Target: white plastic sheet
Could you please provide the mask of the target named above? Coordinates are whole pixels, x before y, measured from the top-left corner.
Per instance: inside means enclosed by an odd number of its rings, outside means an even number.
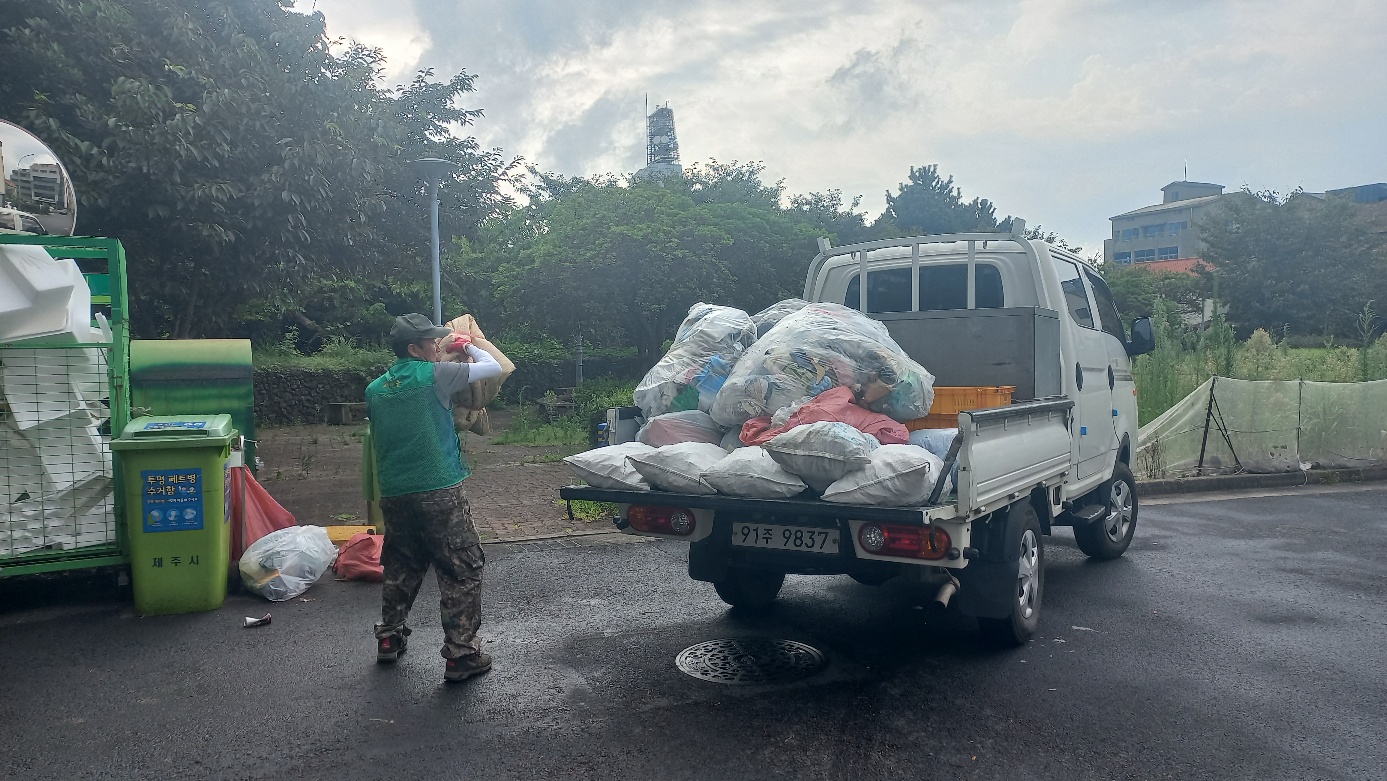
[[[1235,473],[1275,473],[1317,468],[1351,468],[1387,464],[1387,380],[1357,383],[1334,383],[1299,381],[1248,381],[1214,376],[1169,410],[1140,429],[1133,472],[1140,478],[1152,479]]]

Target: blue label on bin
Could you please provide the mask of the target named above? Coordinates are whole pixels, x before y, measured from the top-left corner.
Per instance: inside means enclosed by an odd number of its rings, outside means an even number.
[[[153,430],[176,429],[191,429],[198,430],[205,429],[207,425],[207,421],[156,421],[145,424],[142,430],[147,431]]]
[[[182,470],[145,470],[141,471],[143,529],[145,533],[196,530],[204,529],[203,498],[203,478],[201,469],[186,469]]]

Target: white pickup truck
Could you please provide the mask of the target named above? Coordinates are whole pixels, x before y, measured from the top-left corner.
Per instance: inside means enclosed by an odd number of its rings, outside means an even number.
[[[1015,386],[1016,404],[958,413],[958,433],[944,465],[944,474],[957,464],[957,484],[951,495],[941,496],[942,479],[924,507],[894,508],[835,504],[813,499],[772,500],[572,487],[561,489],[563,499],[613,502],[620,506],[616,525],[625,533],[689,541],[689,575],[714,584],[720,597],[735,608],[768,608],[788,574],[844,574],[873,585],[898,576],[937,588],[936,600],[977,618],[982,633],[1000,644],[1026,643],[1037,627],[1044,585],[1044,537],[1056,526],[1072,526],[1080,550],[1097,560],[1120,557],[1130,544],[1137,519],[1136,485],[1129,467],[1137,432],[1137,406],[1131,359],[1155,348],[1151,322],[1141,317],[1125,332],[1109,288],[1095,269],[1077,256],[1041,241],[1023,238],[1024,224],[1009,234],[954,234],[892,239],[832,248],[825,239],[807,274],[805,300],[843,303],[882,321],[895,340],[943,386]],[[613,444],[633,437],[638,408],[620,408],[607,413]]]

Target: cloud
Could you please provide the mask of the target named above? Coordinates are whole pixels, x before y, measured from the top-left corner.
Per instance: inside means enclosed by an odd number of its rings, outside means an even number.
[[[645,162],[641,115],[645,96],[674,108],[685,164],[710,158],[765,161],[770,178],[784,177],[793,192],[841,188],[875,212],[884,205],[883,191],[905,178],[910,166],[936,162],[971,196],[981,196],[1092,248],[1107,231],[1106,217],[1152,202],[1189,157],[1192,176],[1236,186],[1319,189],[1387,179],[1377,133],[1387,120],[1387,90],[1370,86],[1387,67],[1387,2],[1343,0],[1332,9],[1299,0],[998,0],[994,2],[875,0],[749,3],[726,0],[537,0],[533,2],[317,0],[331,34],[355,37],[386,49],[396,82],[423,66],[446,76],[463,69],[480,76],[469,102],[487,111],[473,130],[482,142],[568,175],[634,170]]]

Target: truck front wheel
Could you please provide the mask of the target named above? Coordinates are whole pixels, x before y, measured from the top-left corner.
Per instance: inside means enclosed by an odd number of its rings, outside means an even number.
[[[1137,520],[1137,498],[1134,478],[1128,467],[1117,461],[1111,479],[1099,488],[1099,500],[1105,502],[1106,509],[1103,516],[1087,524],[1075,527],[1073,531],[1077,547],[1088,556],[1097,560],[1112,560],[1124,555],[1132,540]]]
[[[757,570],[730,568],[724,578],[713,583],[717,593],[724,602],[733,607],[754,611],[768,609],[776,598],[783,584],[785,577],[783,573]]]
[[[1009,598],[1010,614],[1004,618],[978,617],[980,633],[989,641],[1002,646],[1023,646],[1033,635],[1038,627],[1044,579],[1044,556],[1041,528],[1034,507],[1026,500],[1012,506],[1008,513],[1020,513],[1016,524],[1008,523],[1009,549],[1005,550],[1005,560],[1014,566],[1015,577]]]

